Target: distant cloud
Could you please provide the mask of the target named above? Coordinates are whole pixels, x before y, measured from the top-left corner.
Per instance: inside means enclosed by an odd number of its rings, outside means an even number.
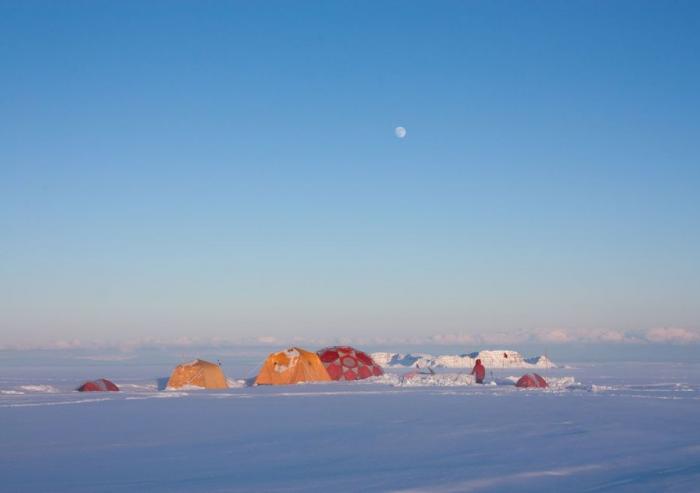
[[[593,331],[591,335],[593,336],[595,341],[600,342],[614,342],[618,343],[627,342],[638,342],[637,338],[628,335],[621,331],[613,330],[604,330],[600,331]]]
[[[126,361],[135,358],[135,355],[131,354],[95,354],[97,355],[77,356],[76,355],[75,359],[81,360],[96,361],[111,362],[115,362]]]
[[[481,344],[479,345],[538,343],[558,344],[575,343],[641,343],[646,341],[638,335],[617,330],[604,330],[600,329],[584,330],[571,330],[560,328],[551,329],[544,329],[524,330],[507,332],[468,334],[440,334],[430,337],[429,342],[442,345],[467,344]]]
[[[573,335],[567,331],[562,329],[556,329],[552,330],[542,330],[535,332],[535,339],[541,342],[556,343],[563,343],[572,342],[574,339]]]
[[[549,330],[538,330],[534,332],[536,342],[559,343],[636,343],[645,342],[635,333],[618,330],[600,329],[578,330],[555,329]]]
[[[464,344],[471,344],[475,342],[475,336],[470,334],[437,334],[430,338],[431,342],[441,345]]]
[[[261,344],[280,344],[281,340],[276,337],[272,336],[262,336],[256,338],[256,341]]]
[[[342,337],[312,338],[300,337],[282,338],[270,335],[247,338],[228,339],[224,338],[201,338],[183,337],[172,339],[147,338],[115,342],[104,341],[60,340],[38,343],[20,343],[0,345],[0,350],[90,350],[99,351],[106,350],[124,353],[128,353],[141,349],[161,349],[176,348],[207,349],[214,348],[221,349],[248,346],[298,346],[314,348],[336,345],[377,346],[389,347],[394,346],[433,346],[437,345],[478,347],[517,344],[537,343],[557,344],[700,344],[700,330],[683,328],[654,328],[646,330],[633,330],[629,331],[609,329],[572,330],[560,328],[500,332],[470,332],[427,335],[423,337],[406,337],[402,338],[380,337]]]
[[[669,328],[642,330],[590,329],[586,330],[582,329],[574,330],[559,328],[540,329],[495,333],[489,333],[437,334],[419,342],[440,345],[486,345],[536,343],[559,344],[656,344],[662,343],[683,344],[700,343],[700,330],[677,328]]]
[[[680,328],[655,328],[647,331],[645,335],[647,341],[654,343],[668,343],[683,344],[700,342],[700,331],[696,331]]]
[[[77,349],[98,348],[103,347],[103,344],[95,341],[82,341],[78,339],[66,340],[59,339],[51,341],[28,343],[0,344],[0,350],[60,350]]]

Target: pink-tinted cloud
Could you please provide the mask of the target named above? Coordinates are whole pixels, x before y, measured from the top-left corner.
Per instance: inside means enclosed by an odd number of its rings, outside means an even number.
[[[684,344],[700,342],[700,331],[681,328],[654,328],[646,331],[645,336],[646,340],[653,343],[665,343]]]
[[[434,345],[475,347],[502,346],[528,343],[569,344],[585,343],[592,344],[693,344],[700,343],[700,330],[684,328],[656,328],[645,330],[628,331],[612,329],[573,330],[562,328],[523,330],[505,332],[481,332],[477,331],[456,333],[434,334],[418,337],[389,338],[385,337],[321,337],[315,338],[301,337],[283,338],[267,335],[250,338],[202,338],[184,337],[172,339],[146,338],[116,342],[106,341],[62,340],[37,343],[20,343],[0,345],[0,350],[58,350],[107,349],[124,352],[147,348],[221,348],[245,346],[273,346],[277,347],[296,346],[315,348],[332,345],[380,346],[384,347],[399,346],[429,346]]]

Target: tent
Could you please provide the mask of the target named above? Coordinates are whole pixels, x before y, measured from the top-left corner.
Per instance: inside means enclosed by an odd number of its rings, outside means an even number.
[[[548,385],[544,378],[539,375],[535,373],[525,374],[517,381],[516,386],[522,388],[547,388]]]
[[[319,357],[330,377],[334,380],[353,380],[364,379],[373,376],[383,375],[383,370],[371,357],[364,352],[349,346],[335,346],[322,349],[317,352]]]
[[[173,371],[167,383],[167,388],[176,389],[186,387],[199,387],[209,389],[217,389],[228,388],[228,384],[225,376],[219,365],[199,359],[178,365]]]
[[[255,385],[276,385],[293,384],[302,382],[325,381],[331,381],[330,377],[316,353],[294,347],[286,350],[270,354],[265,361],[255,381]]]
[[[82,392],[89,391],[118,391],[120,390],[117,385],[110,381],[106,379],[99,379],[92,381],[88,381],[82,384],[77,390]]]

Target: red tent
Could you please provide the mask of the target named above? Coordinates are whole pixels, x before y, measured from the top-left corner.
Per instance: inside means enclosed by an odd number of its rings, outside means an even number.
[[[100,379],[93,381],[87,381],[76,390],[83,392],[86,391],[119,391],[120,389],[112,382],[106,379]]]
[[[333,380],[353,380],[364,379],[373,376],[383,375],[383,370],[370,356],[363,352],[348,346],[337,346],[321,349],[317,353],[328,373]]]
[[[548,385],[544,378],[539,375],[535,373],[525,374],[517,381],[516,386],[522,388],[544,388],[548,387]]]

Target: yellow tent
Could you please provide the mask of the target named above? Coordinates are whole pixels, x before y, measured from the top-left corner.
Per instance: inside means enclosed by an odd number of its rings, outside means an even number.
[[[321,361],[316,353],[307,351],[295,347],[286,350],[270,354],[265,361],[258,376],[257,377],[255,383],[259,385],[267,384],[272,385],[294,384],[294,383],[318,381],[330,381],[331,379]]]
[[[219,365],[198,359],[191,362],[180,364],[173,371],[167,384],[167,388],[180,388],[188,386],[193,386],[211,389],[215,389],[228,388],[227,380]]]

